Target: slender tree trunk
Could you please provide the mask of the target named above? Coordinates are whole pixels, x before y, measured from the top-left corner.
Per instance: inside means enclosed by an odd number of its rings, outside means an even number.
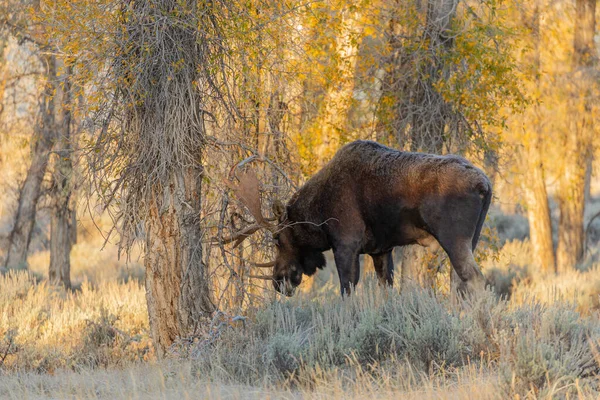
[[[488,176],[493,187],[495,185],[499,167],[499,156],[497,151],[493,149],[489,148],[484,151],[484,170]]]
[[[410,80],[403,79],[403,74],[406,67],[411,68],[407,64],[407,56],[403,51],[401,38],[403,33],[403,24],[400,23],[397,11],[403,6],[396,0],[394,7],[395,9],[388,23],[387,40],[390,52],[384,61],[383,76],[381,83],[381,87],[376,116],[377,116],[376,137],[378,141],[393,146],[397,145],[402,148],[405,141],[402,137],[402,133],[406,130],[407,120],[401,106],[403,94],[409,92]],[[414,35],[414,32],[405,33],[405,36]]]
[[[9,245],[5,263],[5,268],[19,268],[26,267],[29,246],[35,221],[37,204],[41,191],[41,186],[48,162],[50,152],[54,142],[54,127],[55,103],[54,96],[56,76],[56,60],[54,56],[42,57],[46,71],[46,80],[44,90],[40,95],[39,106],[40,111],[32,142],[31,164],[27,172],[26,178],[20,191],[19,201],[14,225],[9,237]]]
[[[71,110],[72,104],[70,80],[72,73],[71,67],[63,66],[63,75],[59,77],[60,83],[57,87],[58,91],[56,95],[60,105],[60,114],[56,120],[57,137],[56,144],[56,157],[54,165],[52,193],[53,201],[51,228],[49,277],[51,284],[60,284],[67,288],[71,288],[70,273],[70,256],[73,240],[72,230],[76,229],[76,225],[73,225],[73,206],[72,202],[73,168],[71,159],[72,153]]]
[[[198,318],[203,315],[210,315],[214,307],[210,300],[208,280],[202,259],[202,234],[198,211],[201,204],[201,187],[202,171],[196,168],[185,171],[178,171],[173,173],[170,187],[155,195],[162,196],[161,209],[154,203],[146,223],[146,249],[145,254],[146,282],[146,292],[152,336],[159,355],[163,356],[168,348],[176,339],[193,334],[197,329],[200,322]]]
[[[527,174],[527,183],[525,186],[525,193],[530,231],[530,241],[532,249],[532,258],[539,268],[545,272],[554,272],[556,266],[552,236],[552,228],[543,166],[541,158],[540,139],[536,131],[536,138],[533,139],[534,143],[529,145],[526,176]]]
[[[591,183],[592,179],[593,169],[594,156],[593,151],[590,151],[590,154],[586,161],[585,183],[584,196],[584,201],[586,205],[591,199]]]
[[[560,210],[559,231],[559,238],[557,252],[557,267],[560,272],[572,269],[581,261],[583,256],[584,234],[583,229],[585,204],[586,168],[592,156],[591,148],[593,143],[593,121],[591,116],[590,87],[595,84],[589,70],[594,67],[596,59],[595,45],[594,41],[596,0],[576,0],[576,13],[573,60],[574,90],[572,101],[583,103],[583,107],[577,107],[582,111],[573,115],[572,128],[566,142],[565,170],[561,180],[558,196],[558,201]]]
[[[586,116],[581,116],[581,124],[573,130],[567,139],[567,152],[565,169],[560,184],[558,195],[558,203],[560,211],[558,243],[557,252],[557,268],[560,273],[573,269],[583,258],[584,231],[585,191],[587,147],[585,143],[589,141],[584,138],[581,130],[588,130],[592,128],[586,125],[592,121],[585,121]]]
[[[418,245],[412,245],[401,248],[401,284],[404,288],[408,282],[426,288],[435,289],[436,275],[442,262],[443,257],[441,256],[440,249],[428,249]]]
[[[532,259],[543,272],[554,272],[556,265],[552,235],[552,227],[544,171],[542,152],[542,135],[539,105],[533,104],[533,111],[534,117],[533,122],[534,126],[525,145],[526,149],[526,177],[525,194],[527,206],[527,213],[530,230],[530,241],[532,249]],[[540,24],[541,0],[536,0],[530,24],[534,43],[533,56],[533,62],[536,76],[537,87],[540,83],[539,77],[540,65]]]
[[[557,266],[559,272],[565,272],[574,268],[580,262],[583,255],[583,229],[585,172],[581,165],[568,165],[564,174],[560,189],[559,200],[560,216],[557,255]]]

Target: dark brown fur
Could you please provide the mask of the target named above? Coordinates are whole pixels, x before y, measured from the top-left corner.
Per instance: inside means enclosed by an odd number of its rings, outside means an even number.
[[[392,247],[413,244],[427,245],[436,239],[449,256],[455,270],[462,281],[462,290],[472,290],[483,286],[484,279],[472,256],[490,203],[492,193],[490,181],[483,172],[462,157],[451,155],[443,156],[398,151],[371,141],[355,141],[341,148],[331,161],[300,188],[288,203],[281,219],[277,236],[278,250],[273,274],[276,289],[289,295],[301,281],[302,274],[311,275],[326,264],[322,251],[333,249],[343,295],[359,282],[359,254],[371,254],[379,280],[391,285],[393,278],[393,264],[391,254]]]

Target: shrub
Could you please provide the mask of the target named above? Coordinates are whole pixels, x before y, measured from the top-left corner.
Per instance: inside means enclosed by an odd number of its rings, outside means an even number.
[[[570,391],[576,381],[592,390],[594,376],[600,371],[591,346],[600,339],[600,325],[597,320],[581,316],[571,304],[559,303],[550,307],[534,302],[518,304],[499,299],[490,292],[457,307],[423,289],[406,290],[401,294],[393,290],[385,290],[370,282],[349,299],[331,298],[326,301],[317,301],[303,296],[269,304],[250,317],[245,328],[230,328],[214,343],[195,356],[199,376],[215,376],[233,383],[268,382],[277,384],[292,383],[306,387],[327,376],[345,376],[351,380],[358,375],[387,373],[387,368],[405,361],[420,374],[446,374],[484,362],[499,374],[506,395],[516,395],[539,394],[564,395]]]

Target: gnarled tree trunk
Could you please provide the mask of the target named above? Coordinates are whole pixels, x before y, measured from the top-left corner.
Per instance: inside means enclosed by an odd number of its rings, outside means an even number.
[[[427,11],[426,28],[424,34],[425,42],[429,45],[430,60],[425,60],[419,72],[421,77],[414,89],[415,93],[414,103],[418,106],[412,114],[411,141],[411,150],[416,151],[420,150],[438,154],[442,153],[445,139],[444,135],[446,124],[446,120],[450,113],[450,108],[439,92],[433,86],[442,77],[443,69],[443,62],[437,61],[439,49],[449,49],[453,47],[453,41],[450,29],[459,0],[429,0]]]
[[[55,105],[54,95],[56,79],[56,60],[54,56],[43,57],[46,77],[44,89],[40,96],[39,105],[39,115],[32,141],[31,164],[27,172],[26,178],[20,191],[19,201],[14,225],[9,237],[9,245],[5,263],[5,268],[21,268],[26,267],[29,246],[35,221],[37,205],[41,192],[41,186],[47,166],[50,152],[54,142],[54,127]]]
[[[120,73],[129,82],[121,88],[124,92],[125,126],[122,136],[127,153],[127,168],[123,175],[122,185],[126,186],[123,237],[133,236],[138,220],[143,220],[146,235],[144,261],[146,273],[146,294],[152,338],[158,355],[162,357],[177,338],[184,338],[194,334],[204,318],[209,317],[214,309],[206,268],[202,258],[203,231],[200,219],[202,209],[201,194],[204,175],[202,160],[205,132],[203,116],[207,100],[202,96],[211,90],[210,84],[215,78],[212,66],[203,65],[220,53],[210,53],[214,48],[207,44],[215,22],[213,14],[218,6],[189,0],[137,0],[127,4],[124,15],[127,33],[123,57],[119,62],[123,69]]]
[[[433,85],[442,77],[444,65],[436,59],[439,52],[447,51],[453,47],[451,24],[456,12],[458,0],[431,0],[427,1],[426,24],[422,42],[427,44],[430,57],[414,66],[417,70],[412,73],[416,76],[407,82],[400,77],[406,74],[404,65],[409,63],[401,52],[398,36],[402,29],[393,18],[390,22],[390,46],[395,50],[391,59],[400,65],[392,65],[385,79],[382,97],[383,101],[401,102],[393,105],[394,113],[388,127],[380,127],[385,136],[390,136],[390,126],[400,145],[405,146],[408,138],[400,131],[410,125],[410,148],[414,151],[423,151],[439,154],[443,153],[444,137],[449,109],[446,102]],[[439,269],[439,257],[430,253],[427,249],[417,246],[413,246],[402,250],[402,281],[411,280],[429,286],[433,286],[434,271]],[[422,10],[417,3],[416,10]]]
[[[150,213],[146,222],[146,247],[144,263],[146,270],[146,294],[152,335],[156,348],[160,355],[164,355],[165,350],[179,337],[193,334],[200,324],[199,317],[208,315],[214,308],[211,302],[207,276],[202,259],[202,234],[198,212],[201,202],[201,188],[202,170],[198,168],[191,168],[185,171],[177,171],[173,173],[170,186],[161,192],[157,192],[155,196],[160,196],[162,205],[160,209],[157,203],[152,204]]]

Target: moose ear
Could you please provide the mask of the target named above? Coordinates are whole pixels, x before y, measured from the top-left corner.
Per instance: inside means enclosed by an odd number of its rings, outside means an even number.
[[[272,207],[274,216],[280,221],[282,221],[286,219],[287,218],[287,214],[285,205],[279,200],[275,200]]]

